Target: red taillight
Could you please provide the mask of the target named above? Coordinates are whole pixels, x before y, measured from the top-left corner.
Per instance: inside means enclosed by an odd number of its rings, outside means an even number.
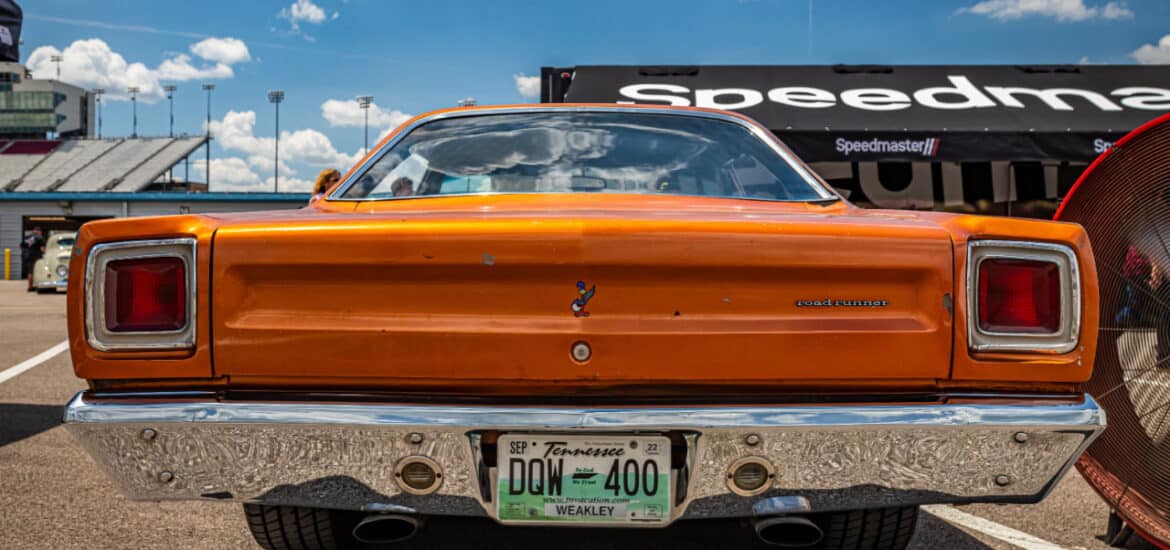
[[[984,332],[1050,334],[1059,331],[1061,319],[1061,299],[1060,270],[1058,264],[1044,261],[997,258],[987,258],[979,264],[978,285],[978,316],[979,328]]]
[[[106,329],[112,332],[169,331],[182,329],[186,325],[187,311],[187,296],[185,264],[181,258],[173,257],[113,260],[106,264],[104,282],[105,318]]]

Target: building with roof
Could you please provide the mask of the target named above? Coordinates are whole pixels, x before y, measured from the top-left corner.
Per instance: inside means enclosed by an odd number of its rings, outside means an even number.
[[[95,96],[82,88],[56,80],[34,79],[24,66],[18,63],[0,62],[0,138],[45,139],[49,134],[59,139],[68,138],[87,138],[93,136]]]
[[[11,253],[11,279],[19,278],[21,271],[19,244],[25,233],[35,227],[39,227],[47,234],[58,231],[75,231],[82,224],[89,221],[109,218],[261,210],[290,209],[304,207],[310,198],[308,194],[275,193],[139,191],[33,191],[29,192],[0,192],[0,254],[7,248]],[[4,268],[0,264],[0,277]]]

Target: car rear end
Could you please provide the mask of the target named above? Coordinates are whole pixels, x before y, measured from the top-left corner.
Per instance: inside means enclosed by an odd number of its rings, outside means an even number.
[[[1078,388],[1091,372],[1097,323],[1096,273],[1085,233],[1076,225],[962,216],[863,211],[834,202],[755,203],[688,197],[595,195],[575,196],[434,197],[287,214],[176,217],[86,224],[80,237],[68,307],[75,372],[91,384],[66,407],[66,423],[131,498],[244,501],[258,540],[349,513],[344,536],[377,543],[408,536],[430,515],[481,517],[509,525],[662,527],[681,520],[748,518],[766,542],[844,547],[860,536],[894,548],[908,541],[917,504],[1035,501],[1044,497],[1105,424],[1104,413]],[[846,536],[840,522],[877,513],[872,529]]]

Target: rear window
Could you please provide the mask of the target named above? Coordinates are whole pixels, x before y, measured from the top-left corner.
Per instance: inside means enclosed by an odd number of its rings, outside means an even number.
[[[488,193],[622,193],[669,194],[793,201],[817,200],[825,197],[779,154],[740,124],[704,117],[641,113],[590,112],[548,112],[540,113],[487,114],[435,120],[414,129],[365,170],[350,181],[341,193],[342,198],[397,198],[425,195],[447,195]]]

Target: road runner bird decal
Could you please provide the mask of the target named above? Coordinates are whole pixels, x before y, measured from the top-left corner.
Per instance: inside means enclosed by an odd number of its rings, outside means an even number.
[[[571,307],[575,317],[587,317],[591,314],[585,310],[586,305],[595,294],[596,284],[586,290],[586,284],[583,280],[577,282],[578,297],[572,302]]]

